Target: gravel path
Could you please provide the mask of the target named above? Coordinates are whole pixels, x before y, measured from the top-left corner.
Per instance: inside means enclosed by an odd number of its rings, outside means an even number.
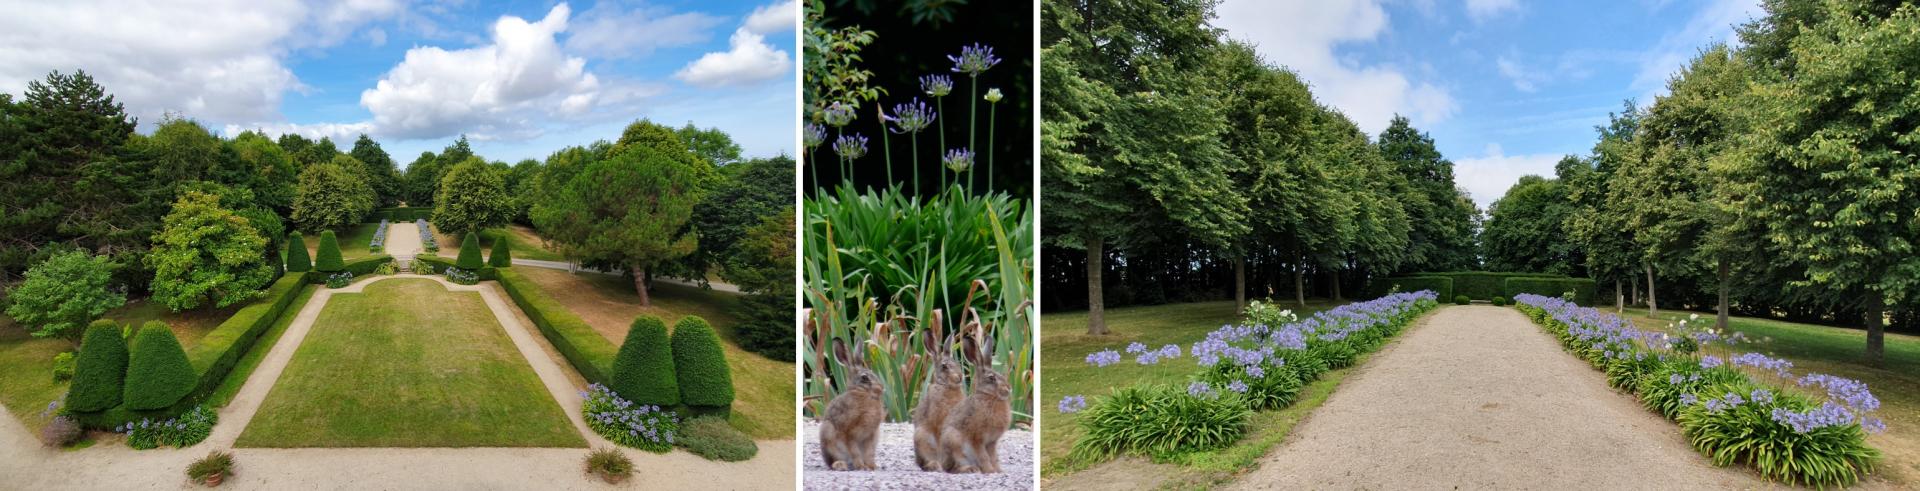
[[[413,257],[420,253],[423,247],[418,228],[414,222],[406,221],[404,222],[391,222],[387,231],[386,241],[383,245],[386,254],[393,256],[397,262],[405,263],[411,261]]]
[[[1358,369],[1273,452],[1229,487],[1239,489],[1729,489],[1765,487],[1769,485],[1741,467],[1714,468],[1685,442],[1677,426],[1642,408],[1632,396],[1610,390],[1602,373],[1563,351],[1555,340],[1511,307],[1451,306],[1436,312]]]
[[[1010,430],[1003,435],[999,444],[1002,472],[997,474],[951,474],[920,471],[913,458],[912,423],[882,423],[877,461],[880,471],[833,471],[826,468],[819,447],[819,423],[809,420],[805,425],[803,437],[806,447],[802,457],[804,488],[810,490],[877,489],[948,490],[1028,490],[1033,488],[1035,467],[1033,463],[1034,441],[1031,431]]]

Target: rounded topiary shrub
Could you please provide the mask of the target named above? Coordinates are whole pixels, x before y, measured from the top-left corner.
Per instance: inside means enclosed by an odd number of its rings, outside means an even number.
[[[312,270],[313,264],[306,249],[303,236],[297,231],[290,234],[286,252],[286,272],[305,272]]]
[[[139,331],[132,342],[123,401],[129,410],[152,410],[170,407],[192,391],[197,381],[195,372],[184,351],[172,331],[163,322],[149,321]]]
[[[330,273],[344,270],[345,266],[334,231],[328,230],[321,232],[319,244],[317,250],[315,264],[315,270]]]
[[[610,388],[621,397],[636,404],[672,407],[680,404],[680,394],[674,368],[674,360],[665,323],[656,317],[644,315],[634,319],[627,336],[617,354],[612,367]]]
[[[478,232],[470,231],[464,235],[461,248],[455,264],[456,268],[472,271],[480,269],[483,265],[481,248],[478,241]]]
[[[728,364],[718,338],[710,324],[700,317],[689,315],[681,319],[675,326],[671,336],[671,347],[682,403],[691,407],[702,409],[724,409],[733,403],[734,395]]]
[[[497,268],[510,267],[512,262],[509,242],[504,235],[495,238],[488,261],[488,265]]]
[[[1454,302],[1458,305],[1468,305],[1472,302],[1469,296],[1463,295],[1459,295],[1454,298]]]
[[[111,320],[102,319],[93,322],[86,330],[70,387],[66,399],[66,408],[78,412],[99,412],[118,406],[121,402],[128,361],[128,350],[121,328]]]
[[[1496,306],[1506,306],[1508,302],[1506,297],[1495,296],[1492,300],[1492,304]]]

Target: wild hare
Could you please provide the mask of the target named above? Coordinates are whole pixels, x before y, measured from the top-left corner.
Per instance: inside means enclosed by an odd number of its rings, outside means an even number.
[[[878,428],[885,416],[882,403],[883,387],[878,376],[868,368],[862,354],[850,351],[844,339],[833,339],[834,358],[850,372],[846,390],[831,400],[827,407],[820,430],[821,449],[826,465],[832,470],[877,470],[875,459],[878,440]]]
[[[949,415],[965,396],[964,385],[964,371],[958,361],[944,353],[938,354],[934,369],[929,374],[926,388],[921,393],[919,402],[913,411],[915,460],[922,470],[939,472],[945,469],[941,441],[941,434]]]
[[[940,440],[944,471],[956,473],[999,473],[1000,469],[997,448],[998,441],[1011,422],[1010,393],[1011,387],[1005,376],[992,368],[992,337],[979,335],[963,337],[964,352],[975,368],[971,394],[952,409],[943,426]]]

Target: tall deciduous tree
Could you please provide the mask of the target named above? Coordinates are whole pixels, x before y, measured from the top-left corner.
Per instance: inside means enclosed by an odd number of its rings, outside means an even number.
[[[356,140],[348,155],[363,164],[370,180],[369,184],[374,193],[376,206],[393,206],[402,200],[401,194],[403,188],[396,165],[390,155],[381,148],[379,144],[363,133]]]
[[[741,149],[728,134],[717,128],[700,129],[690,122],[675,131],[689,150],[716,166],[725,166],[741,160]]]
[[[468,233],[506,224],[511,211],[512,203],[507,191],[503,174],[478,158],[470,158],[446,171],[434,201],[433,224],[437,229],[453,233]]]
[[[1412,127],[1410,120],[1403,116],[1396,116],[1378,138],[1377,146],[1380,152],[1408,182],[1410,192],[1400,198],[1406,209],[1411,227],[1406,261],[1401,269],[1408,271],[1457,271],[1474,269],[1477,265],[1474,221],[1478,211],[1471,200],[1460,191],[1455,181],[1452,162],[1443,157],[1430,136]]]
[[[350,224],[357,223],[371,211],[374,205],[372,191],[365,180],[358,178],[356,171],[350,170],[361,166],[349,156],[341,155],[330,161],[309,165],[301,173],[292,218],[303,230],[312,231],[337,228]]]
[[[1570,274],[1584,261],[1574,242],[1566,240],[1565,224],[1574,211],[1566,186],[1560,180],[1528,175],[1520,178],[1501,199],[1492,204],[1483,237],[1488,268],[1494,270]],[[1563,162],[1579,162],[1576,157],[1564,157]]]
[[[278,144],[257,132],[247,131],[226,142],[228,150],[240,167],[248,170],[253,176],[252,184],[248,186],[254,192],[256,204],[267,207],[284,217],[290,215],[297,187],[299,173],[296,164]]]
[[[62,337],[78,343],[83,327],[106,312],[125,304],[125,294],[114,290],[111,281],[115,266],[106,256],[94,256],[78,250],[69,250],[56,253],[27,271],[24,281],[7,292],[11,304],[6,310],[7,315],[22,325],[29,327],[34,337]]]
[[[536,205],[535,217],[552,239],[586,260],[626,266],[633,277],[634,285],[643,305],[650,305],[648,282],[651,270],[695,251],[699,238],[686,227],[695,204],[701,199],[703,184],[712,180],[713,166],[688,151],[671,129],[643,121],[630,124],[610,155],[582,167],[557,194],[552,202]]]
[[[267,241],[246,218],[219,206],[219,197],[196,191],[189,191],[176,203],[161,232],[154,237],[154,247],[145,260],[154,270],[153,299],[176,311],[198,308],[210,301],[215,307],[225,307],[257,297],[265,284],[272,280],[273,270],[266,262]]]

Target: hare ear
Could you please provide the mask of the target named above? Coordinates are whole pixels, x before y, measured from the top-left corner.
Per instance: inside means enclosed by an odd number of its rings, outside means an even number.
[[[969,334],[962,337],[963,349],[962,354],[971,362],[977,365],[979,358],[979,343],[974,335]]]
[[[852,365],[848,356],[848,350],[845,340],[838,338],[834,338],[832,347],[834,359],[842,365]]]

